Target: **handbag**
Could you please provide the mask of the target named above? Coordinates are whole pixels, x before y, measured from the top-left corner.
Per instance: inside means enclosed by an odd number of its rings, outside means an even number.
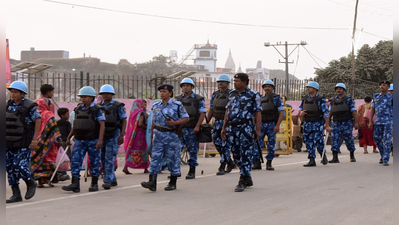
[[[200,126],[200,130],[198,135],[198,139],[200,143],[205,143],[214,141],[212,139],[212,130],[213,128],[211,124],[209,124],[209,121],[207,117],[205,115],[206,122],[205,124],[201,124]]]
[[[70,161],[69,157],[65,154],[65,156],[64,154],[65,151],[63,147],[59,147],[56,159],[56,165],[60,164],[58,171],[66,171],[71,169],[70,166]],[[62,159],[63,154],[64,156],[63,158]]]

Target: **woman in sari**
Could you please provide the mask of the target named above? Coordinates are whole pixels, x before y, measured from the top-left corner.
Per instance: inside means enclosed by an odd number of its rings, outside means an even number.
[[[38,142],[36,149],[32,151],[31,158],[31,171],[34,179],[39,181],[38,188],[44,187],[43,184],[48,183],[56,167],[55,163],[58,151],[58,146],[62,145],[61,135],[58,128],[54,115],[50,110],[50,107],[46,99],[43,98],[35,100],[38,105],[40,115],[42,116],[40,131]],[[55,181],[59,178],[54,178]],[[51,187],[54,185],[50,185]]]
[[[373,146],[373,152],[375,153],[379,153],[376,149],[376,145],[373,139],[373,130],[368,127],[368,125],[370,122],[370,117],[369,119],[371,107],[371,97],[367,96],[364,100],[366,104],[360,105],[358,109],[359,119],[359,131],[360,135],[359,140],[359,146],[364,148],[364,154],[368,154],[367,147],[368,146]]]
[[[126,153],[125,158],[125,165],[122,171],[126,174],[132,174],[128,171],[128,167],[135,169],[144,169],[144,173],[148,173],[149,162],[149,158],[147,153],[146,132],[146,128],[144,112],[144,105],[142,99],[135,99],[133,103],[128,121],[125,137],[124,148]]]

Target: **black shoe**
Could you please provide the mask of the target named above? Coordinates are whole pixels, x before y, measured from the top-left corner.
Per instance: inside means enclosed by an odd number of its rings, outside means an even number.
[[[320,154],[320,155],[322,158],[323,159],[319,162],[322,163],[323,165],[327,165],[328,164],[328,160],[326,154],[324,153],[325,154]]]
[[[12,188],[13,195],[8,199],[7,198],[6,203],[10,203],[21,202],[22,200],[21,191],[20,193],[19,185],[13,185]]]
[[[237,186],[235,188],[235,192],[243,192],[247,186],[246,185],[245,177],[242,175],[241,174],[240,179]]]
[[[194,166],[190,166],[190,169],[188,173],[185,178],[186,179],[194,179],[195,177],[195,171],[196,167]]]
[[[383,161],[381,157],[379,163],[379,164],[383,164]]]
[[[109,183],[104,183],[102,186],[103,188],[107,190],[111,189],[112,185]]]
[[[354,157],[354,152],[350,152],[350,162],[356,162],[355,155]]]
[[[218,175],[225,175],[225,170],[226,164],[225,163],[221,163],[220,167],[219,168],[217,173],[215,174]]]
[[[274,171],[274,168],[272,166],[272,160],[267,160],[266,165],[266,170],[269,170]]]
[[[37,185],[36,181],[31,178],[32,179],[26,180],[25,181],[25,182],[27,186],[27,190],[25,195],[25,199],[27,199],[27,200],[32,198],[35,194]]]
[[[232,169],[236,168],[236,165],[234,161],[230,158],[228,162],[227,167],[225,171],[225,173],[229,173],[233,170]]]
[[[150,174],[149,177],[149,181],[147,182],[141,182],[141,186],[150,190],[151,191],[156,191],[157,185],[157,174]]]
[[[115,187],[116,186],[119,184],[115,181],[116,182],[111,182],[111,186]]]
[[[252,170],[261,170],[262,168],[260,159],[254,159],[253,162]]]
[[[302,165],[305,167],[315,167],[316,166],[315,159],[313,158],[309,158],[309,160],[308,164]]]
[[[164,189],[165,191],[169,191],[177,189],[176,188],[176,186],[177,176],[171,176],[170,181],[166,187]]]
[[[98,177],[92,177],[91,185],[90,186],[88,190],[90,191],[88,192],[95,192],[99,190],[98,185]]]
[[[340,163],[339,159],[338,158],[338,152],[334,151],[333,152],[333,159],[328,162],[331,163]]]
[[[63,186],[62,189],[66,191],[72,191],[76,193],[80,192],[80,178],[78,177],[72,177],[72,183],[68,186]]]
[[[384,166],[389,166],[389,163],[388,162],[384,162],[383,165]]]
[[[251,177],[247,176],[244,176],[244,179],[246,183],[244,184],[248,187],[249,187],[253,186],[253,182]]]

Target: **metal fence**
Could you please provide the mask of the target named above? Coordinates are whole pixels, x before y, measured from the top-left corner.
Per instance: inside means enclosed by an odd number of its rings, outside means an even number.
[[[155,99],[159,97],[157,88],[159,84],[167,83],[173,85],[175,96],[181,93],[180,84],[182,78],[177,77],[172,79],[162,76],[153,75],[149,76],[121,75],[98,75],[81,72],[77,73],[54,73],[22,74],[18,73],[13,75],[13,80],[20,80],[26,82],[29,88],[28,98],[37,99],[40,95],[40,86],[43,84],[52,84],[55,88],[54,93],[54,97],[57,101],[66,102],[78,102],[79,98],[77,95],[80,88],[87,85],[91,86],[98,91],[103,84],[111,84],[115,90],[116,98],[123,99],[133,99],[137,98],[148,99]],[[196,85],[194,92],[201,95],[206,99],[210,99],[213,92],[219,89],[215,78],[208,77],[198,78],[192,78]],[[308,80],[291,80],[288,84],[289,92],[289,96],[286,96],[288,100],[293,101],[301,100],[303,96],[307,94],[306,84]],[[378,83],[368,82],[369,81],[356,80],[355,89],[355,99],[362,99],[367,95],[372,96],[374,93],[379,92]],[[320,85],[320,93],[327,98],[329,98],[335,95],[334,89],[335,85],[341,81],[325,83],[321,80],[316,80]],[[275,92],[283,96],[286,92],[286,80],[274,79],[275,87]],[[263,94],[262,85],[265,80],[250,80],[249,87]],[[352,85],[347,84],[347,95],[351,94]],[[230,88],[234,89],[233,79]]]

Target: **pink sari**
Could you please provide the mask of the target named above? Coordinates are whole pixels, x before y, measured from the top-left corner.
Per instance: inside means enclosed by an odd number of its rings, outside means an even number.
[[[136,99],[133,103],[128,121],[125,137],[124,148],[126,153],[125,158],[125,166],[135,169],[147,169],[149,166],[149,160],[148,155],[146,149],[147,149],[146,136],[146,130],[138,126],[140,117],[143,113],[144,105],[141,99]]]

